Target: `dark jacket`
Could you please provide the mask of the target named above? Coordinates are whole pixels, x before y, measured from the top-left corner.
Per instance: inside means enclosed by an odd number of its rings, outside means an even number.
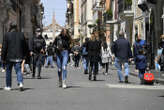
[[[129,40],[127,40],[123,37],[120,36],[118,40],[116,40],[112,48],[113,51],[113,52],[117,58],[125,61],[126,63],[130,57],[131,59],[132,57],[132,53],[130,45],[131,44],[127,41]]]
[[[4,39],[3,38],[2,53],[2,60],[5,61],[20,62],[24,59],[25,59],[25,57],[27,53],[27,46],[25,38],[23,33],[19,32],[8,32],[7,34],[6,32]]]
[[[55,55],[54,54],[54,49],[53,45],[49,45],[47,48],[48,57],[49,56]]]
[[[46,43],[43,37],[41,35],[37,37],[35,36],[31,38],[30,37],[29,44],[29,50],[30,52],[34,52],[35,54],[39,54],[41,51],[41,49],[45,50],[46,44]]]
[[[60,35],[57,37],[56,37],[53,43],[53,45],[55,48],[55,52],[58,54],[60,54],[60,51],[57,47],[57,43],[59,40],[60,38],[62,40],[63,46],[63,50],[67,50],[70,51],[70,49],[71,39],[69,37]]]
[[[100,60],[101,44],[99,41],[95,40],[96,41],[89,41],[87,46],[88,50],[88,55],[91,62],[99,62]]]
[[[137,55],[135,60],[136,64],[136,68],[139,69],[146,69],[147,65],[146,56],[142,55]]]

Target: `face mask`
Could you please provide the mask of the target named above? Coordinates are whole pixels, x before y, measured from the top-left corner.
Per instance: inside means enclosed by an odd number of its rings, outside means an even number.
[[[161,40],[164,42],[164,39]]]

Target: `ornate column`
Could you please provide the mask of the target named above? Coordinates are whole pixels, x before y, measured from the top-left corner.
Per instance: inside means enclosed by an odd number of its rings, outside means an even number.
[[[6,0],[0,0],[0,11],[1,15],[0,20],[0,43],[1,45],[3,41],[4,31],[4,27],[7,22],[9,17],[8,15],[8,11],[10,8],[10,4],[11,6],[10,1]]]
[[[24,14],[24,29],[23,29],[25,33],[26,36],[28,37],[32,37],[33,35],[33,25],[31,19],[32,21],[31,11],[32,9],[31,8],[33,1],[34,0],[24,0],[24,9],[25,7]]]

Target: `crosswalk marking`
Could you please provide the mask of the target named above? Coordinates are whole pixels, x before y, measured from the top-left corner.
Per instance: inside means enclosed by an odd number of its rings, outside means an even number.
[[[139,85],[125,84],[106,84],[107,87],[112,88],[120,88],[124,89],[122,88],[129,89],[140,89],[153,90],[164,90],[164,86],[158,85]]]

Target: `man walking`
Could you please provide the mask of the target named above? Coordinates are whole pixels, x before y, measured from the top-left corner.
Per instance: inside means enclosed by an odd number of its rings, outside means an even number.
[[[23,91],[23,77],[21,71],[21,64],[22,62],[25,58],[25,56],[27,52],[27,48],[25,38],[23,33],[19,32],[18,31],[17,25],[16,24],[12,24],[10,27],[9,32],[6,33],[3,41],[2,52],[2,59],[4,63],[5,61],[6,65],[6,87],[3,89],[7,90],[11,90],[12,82],[12,74],[11,76],[12,70],[13,65],[15,70],[16,71],[17,77],[18,85],[20,89],[20,91]]]
[[[32,78],[35,78],[36,67],[38,68],[38,72],[37,77],[39,79],[41,79],[41,70],[42,66],[44,63],[44,58],[43,58],[44,56],[46,43],[44,39],[41,34],[41,30],[38,28],[36,31],[36,33],[34,37],[30,39],[29,44],[29,48],[30,54],[32,57],[33,71]]]
[[[53,60],[54,50],[53,43],[51,41],[49,45],[47,48],[47,55],[48,55],[46,60],[46,64],[45,66],[47,69],[50,63],[51,68],[54,68],[53,64]]]
[[[83,52],[81,52],[82,54],[82,58],[84,71],[84,74],[88,74],[88,66],[89,62],[88,53],[88,46],[89,38],[86,38],[84,43],[83,43],[81,51]]]
[[[130,44],[124,37],[124,33],[122,32],[120,32],[118,40],[116,40],[112,48],[113,48],[113,52],[115,55],[115,66],[117,69],[119,80],[121,84],[123,81],[122,69],[122,65],[124,66],[125,74],[125,83],[128,83],[129,67],[128,62],[131,57],[132,59],[132,54]]]

